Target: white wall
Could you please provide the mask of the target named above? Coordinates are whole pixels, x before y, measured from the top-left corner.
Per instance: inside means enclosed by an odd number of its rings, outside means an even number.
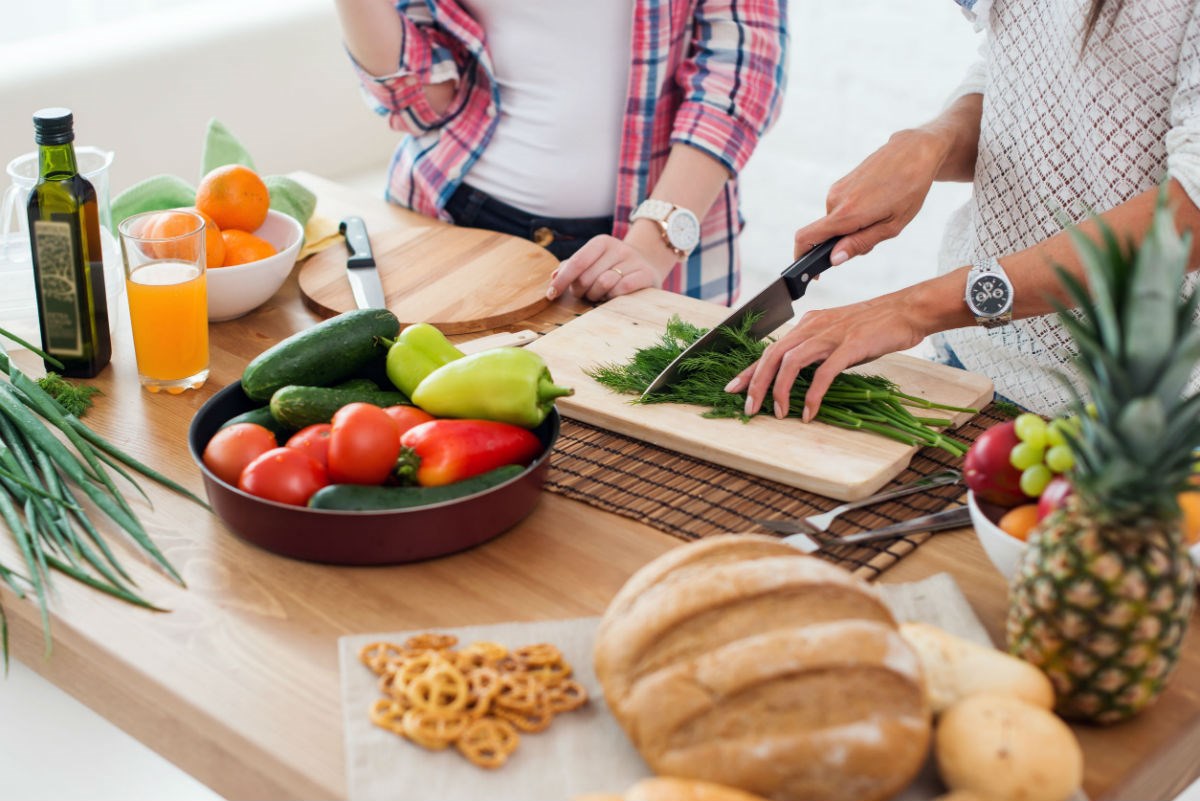
[[[219,119],[246,145],[264,175],[304,170],[335,177],[386,164],[398,136],[362,102],[342,44],[331,0],[166,1],[138,14],[121,13],[147,4],[132,0],[39,0],[35,3],[6,0],[0,4],[0,29],[8,41],[20,24],[45,32],[32,39],[0,42],[0,161],[34,149],[31,113],[44,106],[66,106],[75,111],[77,142],[115,150],[110,184],[113,192],[157,173],[173,173],[194,183],[198,178],[204,133],[210,117]],[[97,5],[113,7],[106,21],[96,21],[86,10]]]

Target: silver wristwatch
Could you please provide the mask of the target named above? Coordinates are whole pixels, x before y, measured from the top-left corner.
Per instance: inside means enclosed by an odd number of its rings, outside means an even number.
[[[664,241],[680,261],[686,259],[699,242],[700,226],[697,216],[689,210],[675,205],[667,201],[656,199],[645,199],[630,215],[630,222],[640,219],[647,219],[657,222]]]
[[[978,324],[988,328],[994,328],[1012,322],[1013,286],[1007,275],[997,259],[989,258],[974,265],[967,274],[965,293],[965,302]]]

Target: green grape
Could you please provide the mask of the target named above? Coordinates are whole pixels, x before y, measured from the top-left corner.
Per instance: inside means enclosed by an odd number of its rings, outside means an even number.
[[[1065,445],[1055,445],[1047,450],[1045,457],[1045,463],[1053,473],[1063,473],[1071,469],[1074,465],[1074,459],[1073,454],[1069,447]]]
[[[1046,443],[1047,425],[1044,419],[1034,413],[1024,413],[1015,418],[1015,433],[1020,440],[1035,447],[1044,448]]]
[[[1022,491],[1030,497],[1038,497],[1046,487],[1052,478],[1051,470],[1043,464],[1037,464],[1024,470],[1020,476],[1019,485]]]
[[[1066,444],[1065,432],[1070,431],[1071,423],[1065,418],[1057,418],[1050,421],[1047,428],[1046,439],[1048,447],[1062,446]]]
[[[1044,452],[1044,447],[1025,442],[1021,442],[1012,448],[1009,459],[1011,465],[1019,470],[1026,470],[1043,462]]]

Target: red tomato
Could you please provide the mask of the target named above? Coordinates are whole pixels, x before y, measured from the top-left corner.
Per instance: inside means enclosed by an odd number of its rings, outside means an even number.
[[[205,447],[202,459],[205,465],[219,478],[229,484],[236,486],[242,470],[259,455],[277,447],[276,436],[268,429],[255,423],[238,423],[221,429],[213,436]]]
[[[315,460],[297,448],[279,447],[262,454],[245,467],[238,481],[238,488],[255,496],[287,504],[303,506],[316,491],[328,483],[326,472]]]
[[[334,483],[345,483],[375,485],[383,483],[394,470],[400,451],[400,439],[396,424],[384,410],[374,405],[355,402],[342,407],[333,415],[328,457],[330,480]]]
[[[419,424],[437,419],[434,416],[416,406],[404,405],[398,405],[385,408],[384,411],[397,425],[399,436],[403,436],[405,432]]]
[[[327,423],[318,423],[307,426],[291,436],[286,443],[286,447],[296,448],[306,453],[321,465],[324,469],[328,470],[328,453],[331,430],[331,425]]]

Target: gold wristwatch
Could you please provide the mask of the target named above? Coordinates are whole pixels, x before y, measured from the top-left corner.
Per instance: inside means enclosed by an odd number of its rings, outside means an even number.
[[[700,226],[697,216],[689,210],[675,205],[667,201],[655,199],[645,199],[630,216],[631,222],[641,219],[648,219],[657,223],[664,241],[670,250],[681,260],[685,260],[699,242]]]

